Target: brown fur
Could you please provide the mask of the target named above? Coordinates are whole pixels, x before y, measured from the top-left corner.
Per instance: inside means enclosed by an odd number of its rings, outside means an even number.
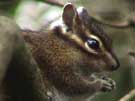
[[[71,27],[70,25],[71,30],[70,33],[79,34],[77,35],[84,33],[84,35],[78,36],[80,37],[84,37],[85,35],[85,30],[86,28],[91,34],[95,34],[98,38],[99,37],[103,43],[103,47],[106,49],[104,51],[100,51],[98,54],[94,54],[86,51],[86,50],[79,46],[77,44],[73,39],[68,38],[65,36],[63,34],[61,26],[55,28],[45,32],[40,32],[24,31],[23,34],[25,41],[27,42],[31,49],[31,51],[35,59],[43,73],[44,77],[47,78],[48,82],[50,82],[58,91],[62,92],[66,95],[71,96],[86,95],[86,94],[90,95],[98,91],[100,91],[104,89],[108,89],[109,88],[105,87],[101,80],[98,79],[93,81],[93,78],[91,81],[90,74],[91,74],[95,72],[99,72],[110,71],[114,70],[114,66],[118,67],[118,61],[111,48],[111,43],[107,41],[109,39],[107,35],[101,30],[100,26],[97,26],[88,21],[90,25],[89,26],[82,21],[81,17],[77,19],[76,24],[79,19],[81,21],[79,25],[78,24],[74,25],[74,22]],[[82,28],[81,23],[85,28]],[[72,11],[72,6],[71,9]]]
[[[96,83],[92,86],[85,84],[83,80],[80,80],[83,78],[78,77],[73,73],[78,72],[80,72],[80,70],[84,71],[84,75],[86,75],[93,72],[106,71],[102,69],[106,68],[106,70],[110,70],[108,64],[106,67],[106,63],[109,60],[107,60],[103,62],[103,56],[96,56],[91,54],[91,55],[86,52],[82,50],[81,51],[79,47],[76,47],[76,45],[69,42],[64,42],[66,41],[60,38],[54,33],[49,32],[49,33],[42,32],[38,33],[35,33],[27,32],[27,34],[25,37],[25,41],[29,43],[34,57],[39,65],[40,65],[41,70],[44,72],[44,76],[48,78],[50,82],[56,86],[56,88],[69,95],[73,95],[84,94],[88,92],[90,93],[90,95],[95,92],[95,90],[101,89],[100,86],[95,86],[100,84]]]

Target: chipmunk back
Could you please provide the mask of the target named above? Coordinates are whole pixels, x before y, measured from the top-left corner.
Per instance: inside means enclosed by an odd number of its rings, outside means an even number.
[[[82,7],[78,9],[76,9],[71,3],[65,5],[63,10],[62,17],[57,21],[52,23],[47,31],[34,32],[30,31],[24,31],[23,34],[25,40],[28,44],[30,47],[32,53],[42,72],[45,81],[49,82],[49,85],[51,85],[53,89],[51,89],[53,93],[55,93],[54,95],[58,95],[55,92],[57,92],[60,97],[64,96],[66,97],[66,101],[75,101],[75,99],[82,101],[89,97],[96,92],[105,91],[110,91],[114,89],[115,87],[115,82],[111,79],[105,76],[101,75],[92,75],[95,73],[110,72],[115,70],[119,67],[119,63],[114,53],[113,52],[111,44],[111,40],[107,35],[102,29],[100,25],[96,24],[92,18],[88,14],[86,9]],[[56,98],[55,101],[65,101]]]

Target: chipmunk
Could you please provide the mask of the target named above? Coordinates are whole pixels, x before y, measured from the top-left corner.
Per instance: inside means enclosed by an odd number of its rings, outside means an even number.
[[[100,25],[96,24],[93,20],[89,15],[86,9],[82,7],[77,8],[70,3],[69,3],[64,6],[63,11],[61,18],[56,21],[52,23],[46,31],[35,32],[31,31],[22,31],[23,35],[26,42],[29,45],[34,58],[39,66],[42,72],[45,82],[49,82],[49,85],[53,85],[51,90],[55,97],[55,101],[84,101],[88,98],[92,96],[94,93],[102,91],[112,91],[115,87],[115,82],[108,77],[102,75],[103,71],[104,72],[111,72],[115,70],[119,67],[119,62],[117,58],[113,52],[111,44],[112,44],[111,40],[103,30]],[[101,75],[95,74],[97,73],[101,74]]]

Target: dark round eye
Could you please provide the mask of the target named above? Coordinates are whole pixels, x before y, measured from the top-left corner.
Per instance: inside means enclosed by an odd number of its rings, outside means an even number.
[[[87,42],[88,46],[93,49],[99,49],[100,47],[99,42],[97,40],[93,39],[88,39]]]

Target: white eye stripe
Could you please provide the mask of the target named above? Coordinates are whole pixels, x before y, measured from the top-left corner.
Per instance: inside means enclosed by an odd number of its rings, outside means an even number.
[[[74,40],[74,42],[75,42],[81,47],[87,51],[91,53],[94,53],[95,55],[96,51],[92,50],[94,49],[89,48],[88,44],[83,42],[81,38],[75,34],[67,33],[63,35],[67,37],[70,39]]]
[[[83,42],[81,38],[80,40],[80,36],[79,38],[78,36],[74,34],[75,35],[71,35],[70,38],[74,40],[77,44],[87,51],[91,53],[97,54],[97,52],[93,49],[88,46],[87,42]]]
[[[76,43],[83,48],[84,48],[83,42],[84,43],[80,37],[75,34],[70,33],[66,33],[62,35],[64,35],[64,36],[70,39],[71,39]]]
[[[84,44],[88,52],[93,52],[91,53],[97,54],[97,52],[93,49],[89,47],[87,42],[84,43]]]
[[[106,51],[105,47],[104,47],[103,43],[101,40],[98,36],[96,36],[91,33],[88,30],[86,30],[86,35],[87,35],[87,37],[92,38],[98,41],[99,43],[100,48],[102,51]],[[85,42],[85,46],[90,52],[97,53],[96,51],[94,51],[94,49],[91,48],[88,46],[88,44],[86,44],[87,43],[87,41]],[[93,51],[92,51],[93,50]]]
[[[89,35],[89,37],[94,39],[98,41],[101,48],[103,45],[101,41],[98,37],[93,35]]]
[[[87,40],[83,41],[80,36],[76,35],[78,34],[74,34],[71,32],[66,32],[61,34],[65,35],[64,36],[72,40],[76,43],[82,48],[89,52],[89,53],[98,54],[98,52],[94,49],[89,46],[87,41],[89,40]],[[101,40],[99,40],[101,39],[87,31],[85,31],[85,34],[88,38],[96,40],[99,44],[99,48],[102,50],[104,50],[103,44]]]
[[[103,44],[101,40],[96,36],[91,33],[88,33],[90,32],[86,30],[86,33],[87,37],[92,38],[98,41],[101,48],[102,46],[103,48]]]

